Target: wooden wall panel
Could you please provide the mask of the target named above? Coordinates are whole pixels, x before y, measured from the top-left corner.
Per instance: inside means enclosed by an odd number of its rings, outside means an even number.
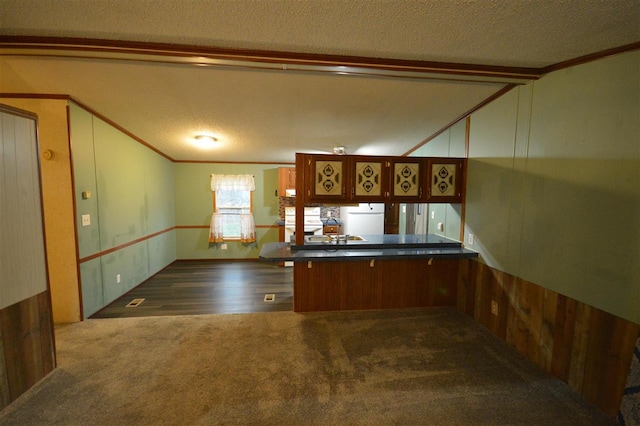
[[[553,335],[553,347],[549,372],[567,383],[569,382],[570,371],[572,356],[572,345],[575,328],[574,326],[575,322],[576,309],[577,301],[558,294],[556,308],[556,322]]]
[[[7,373],[7,367],[4,354],[5,352],[4,344],[5,340],[4,335],[3,337],[2,327],[0,327],[0,411],[4,407],[8,405],[11,401],[9,394],[9,387]]]
[[[0,310],[0,335],[1,339],[0,372],[0,396],[1,408],[14,400],[54,369],[55,365],[55,353],[51,311],[48,291],[47,291]]]
[[[591,313],[591,307],[581,303],[577,303],[574,327],[573,339],[571,343],[571,357],[568,384],[575,389],[581,390],[584,377],[584,369],[586,352],[589,335],[589,321]]]
[[[553,340],[554,332],[556,325],[556,315],[558,294],[548,289],[543,289],[543,299],[541,323],[540,336],[540,367],[547,372],[550,371],[554,343]]]
[[[561,379],[606,413],[615,417],[619,409],[637,336],[640,331],[640,325],[628,321],[513,276],[489,267],[476,261],[460,262],[460,271],[458,279],[458,307],[504,340],[542,369]],[[491,301],[498,302],[498,315],[491,314]]]

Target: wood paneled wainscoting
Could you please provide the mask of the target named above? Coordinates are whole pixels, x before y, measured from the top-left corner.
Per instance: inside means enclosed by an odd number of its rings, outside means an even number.
[[[49,373],[55,368],[55,352],[51,308],[49,290],[26,299],[0,310],[0,409],[8,405]]]
[[[488,266],[475,260],[465,259],[460,261],[461,267],[458,284],[458,307],[512,346],[519,352],[545,371],[561,379],[606,413],[615,417],[619,410],[640,325],[633,323]]]

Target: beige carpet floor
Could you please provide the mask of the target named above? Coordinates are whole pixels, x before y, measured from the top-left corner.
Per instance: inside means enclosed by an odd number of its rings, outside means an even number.
[[[58,369],[0,413],[0,425],[213,425],[218,424],[393,425],[615,425],[614,420],[595,409],[563,383],[547,375],[470,318],[452,308],[300,314],[284,312],[254,314],[98,319],[57,327]]]

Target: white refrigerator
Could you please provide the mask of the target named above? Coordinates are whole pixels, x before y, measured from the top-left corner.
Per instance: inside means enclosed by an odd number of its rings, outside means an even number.
[[[361,203],[357,206],[344,206],[340,208],[340,218],[343,224],[342,233],[350,235],[369,235],[384,234],[384,203]]]

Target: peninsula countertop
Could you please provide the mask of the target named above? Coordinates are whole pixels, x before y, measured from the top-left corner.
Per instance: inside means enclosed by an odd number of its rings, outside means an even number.
[[[380,235],[362,235],[363,240],[353,240],[337,242],[307,242],[303,245],[296,245],[289,243],[268,243],[263,245],[259,257],[260,261],[275,262],[292,261],[296,262],[313,261],[351,261],[373,259],[385,260],[390,259],[467,258],[473,258],[479,256],[476,252],[462,247],[460,242],[433,234],[411,235],[382,234]]]

